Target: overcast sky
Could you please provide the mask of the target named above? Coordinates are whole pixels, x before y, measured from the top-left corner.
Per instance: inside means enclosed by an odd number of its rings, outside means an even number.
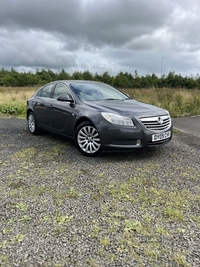
[[[10,69],[12,67],[19,71],[26,71],[44,68],[59,71],[63,69],[70,73],[87,70],[101,74],[106,71],[113,75],[120,71],[132,73],[137,70],[140,76],[153,73],[159,76],[173,71],[184,76],[195,75],[200,72],[200,0],[194,0],[78,0],[0,0],[0,68]]]

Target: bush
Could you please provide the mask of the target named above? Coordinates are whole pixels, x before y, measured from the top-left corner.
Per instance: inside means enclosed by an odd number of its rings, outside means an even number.
[[[6,104],[8,103],[2,104],[0,104],[0,112],[1,114],[10,115],[21,116],[25,116],[26,107],[25,104],[19,104],[12,102],[14,103]]]

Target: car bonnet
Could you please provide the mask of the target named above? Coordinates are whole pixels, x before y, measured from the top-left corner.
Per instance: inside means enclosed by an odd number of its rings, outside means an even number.
[[[156,116],[169,113],[167,111],[161,108],[157,107],[156,106],[140,102],[137,101],[132,99],[127,99],[129,100],[111,100],[95,101],[91,102],[89,101],[85,101],[85,104],[89,106],[99,110],[101,112],[108,112],[115,113],[123,115],[131,116],[131,117],[152,116]]]

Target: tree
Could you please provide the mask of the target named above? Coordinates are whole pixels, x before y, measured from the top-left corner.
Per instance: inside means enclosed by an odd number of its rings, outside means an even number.
[[[66,72],[65,71],[63,68],[60,73],[59,71],[59,73],[57,77],[58,80],[66,80],[71,79],[71,76]]]
[[[83,78],[83,76],[81,72],[76,71],[76,73],[75,71],[72,75],[72,79],[77,80],[82,80]]]
[[[108,84],[112,84],[112,77],[108,74],[107,70],[106,73],[105,71],[101,77],[101,81]]]
[[[92,73],[87,70],[83,72],[82,76],[84,80],[93,80],[93,76]]]

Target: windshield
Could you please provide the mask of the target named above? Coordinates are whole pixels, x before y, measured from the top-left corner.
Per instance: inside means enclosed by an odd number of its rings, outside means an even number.
[[[75,84],[70,84],[70,87],[77,96],[82,100],[89,101],[108,100],[122,100],[129,99],[125,94],[110,86],[106,84],[102,83],[76,83],[78,84],[73,83]]]

